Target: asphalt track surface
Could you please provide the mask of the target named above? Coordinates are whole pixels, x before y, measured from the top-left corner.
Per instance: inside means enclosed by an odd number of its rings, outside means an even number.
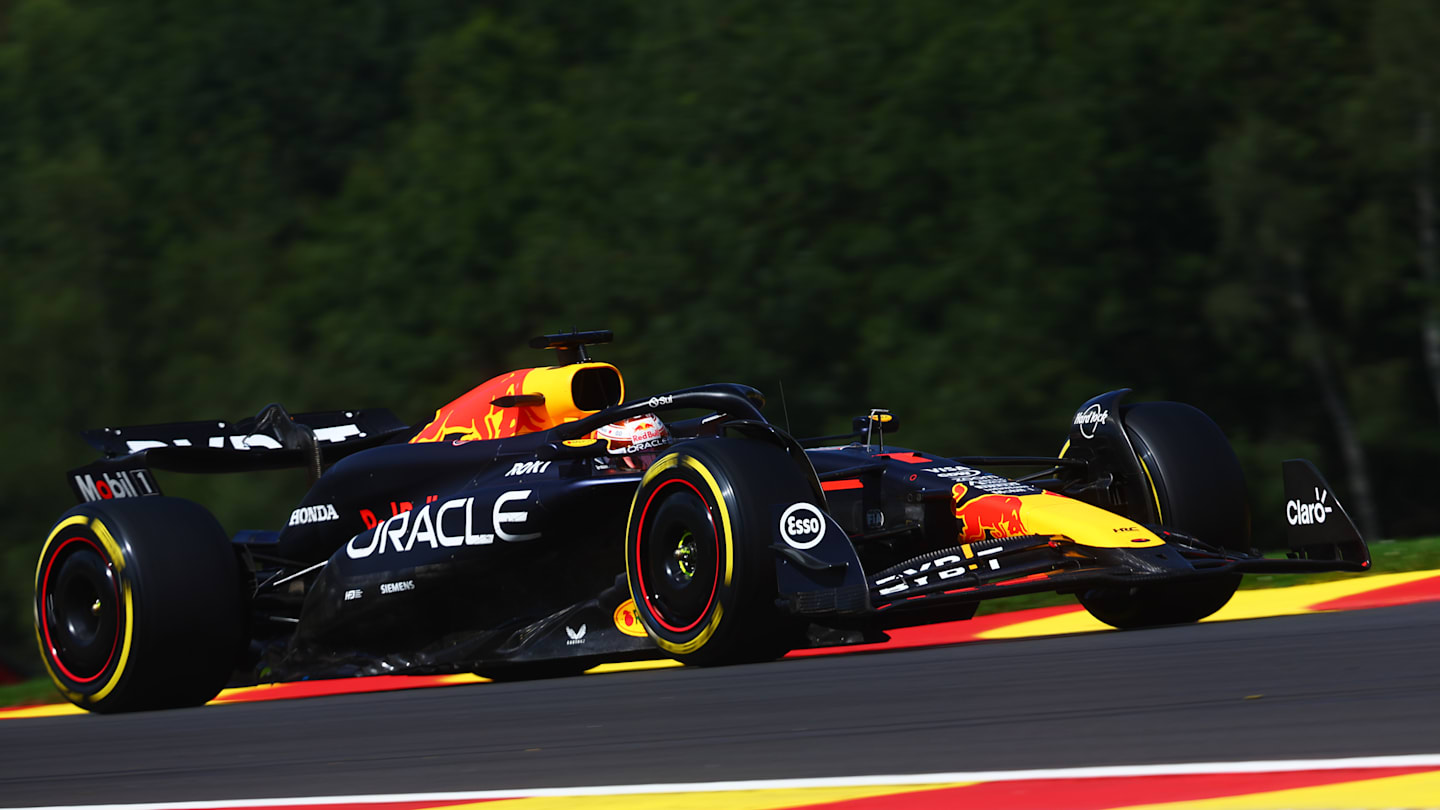
[[[792,660],[744,667],[637,671],[526,683],[491,684],[219,706],[114,717],[78,716],[11,720],[0,725],[0,806],[205,800],[550,787],[1426,753],[1440,752],[1440,602],[1361,611],[1326,613],[1132,631],[969,643],[944,647]]]

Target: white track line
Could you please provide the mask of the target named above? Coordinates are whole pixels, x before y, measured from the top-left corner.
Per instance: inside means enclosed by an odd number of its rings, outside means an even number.
[[[45,806],[31,810],[176,810],[180,808],[267,807],[290,805],[355,805],[404,802],[458,803],[498,799],[716,792],[872,786],[904,786],[961,782],[994,782],[1051,779],[1077,779],[1212,774],[1272,773],[1333,770],[1426,767],[1440,768],[1440,754],[1419,754],[1415,755],[1261,761],[1159,764],[1153,765],[910,774],[689,783],[670,783],[589,787],[517,789],[479,791],[280,798],[249,800],[237,799],[185,802]]]

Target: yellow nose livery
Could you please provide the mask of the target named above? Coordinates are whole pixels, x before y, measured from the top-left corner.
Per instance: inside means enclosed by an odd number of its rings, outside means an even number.
[[[1164,541],[1148,529],[1124,517],[1076,499],[1049,493],[1024,497],[1023,513],[1032,534],[1062,534],[1079,545],[1102,548],[1146,547],[1163,545]]]
[[[1148,529],[1124,517],[1076,499],[1049,492],[1025,495],[979,494],[969,498],[966,484],[956,484],[952,492],[956,505],[955,515],[959,523],[959,539],[963,542],[974,542],[988,538],[1027,535],[1057,535],[1066,537],[1078,545],[1101,548],[1133,548],[1163,545],[1164,541]]]

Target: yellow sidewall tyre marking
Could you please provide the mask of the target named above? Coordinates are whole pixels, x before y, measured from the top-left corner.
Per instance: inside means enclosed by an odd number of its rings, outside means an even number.
[[[700,633],[693,640],[680,644],[676,644],[652,635],[652,638],[660,648],[668,652],[681,655],[693,653],[701,649],[708,642],[720,625],[724,613],[723,604],[717,603],[710,621]]]
[[[40,614],[42,607],[38,601],[41,585],[40,581],[45,560],[48,555],[53,542],[63,529],[70,526],[80,525],[88,527],[89,519],[78,515],[65,519],[56,525],[42,547],[42,551],[37,561],[34,593],[38,595],[34,605],[34,630],[38,648],[42,652],[41,659],[52,681],[67,699],[78,705],[84,701],[85,696],[67,688],[55,669],[51,666],[41,628],[42,618]]]
[[[681,458],[680,464],[695,471],[703,478],[709,487],[719,510],[725,541],[725,562],[723,572],[723,582],[725,586],[731,585],[733,573],[734,540],[732,530],[732,522],[728,513],[728,507],[715,478],[706,468],[692,457],[686,456]]]
[[[1139,462],[1144,473],[1156,506],[1157,523],[1164,524],[1164,520],[1163,511],[1160,505],[1160,501],[1153,477],[1148,467],[1143,458],[1137,453],[1136,458]],[[1065,458],[1066,454],[1070,448],[1071,444],[1069,440],[1066,440],[1058,456],[1060,458]]]
[[[1153,477],[1143,458],[1137,453],[1136,457],[1139,461],[1148,483],[1156,506],[1157,522],[1163,525],[1165,521],[1158,494]]]
[[[719,511],[724,540],[723,586],[728,589],[732,582],[734,566],[734,552],[733,523],[728,512],[728,506],[713,474],[701,463],[691,456],[677,453],[662,457],[647,470],[632,502],[627,528],[627,538],[631,537],[639,498],[653,480],[666,470],[681,467],[691,470],[704,480]],[[652,640],[665,652],[675,655],[688,655],[704,647],[720,627],[724,616],[724,590],[717,595],[715,607],[710,619],[695,637],[682,643],[672,642],[659,636],[644,619],[644,612],[636,610]],[[626,553],[627,579],[632,582],[636,579],[631,566],[630,554]],[[643,599],[636,599],[637,606],[642,603]]]
[[[111,676],[101,688],[90,694],[82,694],[69,689],[50,663],[41,629],[40,604],[35,604],[35,630],[37,642],[42,652],[42,660],[52,680],[63,695],[76,704],[97,704],[115,689],[125,672],[132,647],[134,625],[133,594],[128,578],[124,577],[125,559],[120,547],[107,527],[97,518],[76,515],[62,521],[55,526],[44,545],[36,568],[35,589],[38,594],[41,588],[40,579],[44,562],[56,537],[67,527],[82,526],[88,529],[102,545],[119,576],[125,622],[120,653]]]

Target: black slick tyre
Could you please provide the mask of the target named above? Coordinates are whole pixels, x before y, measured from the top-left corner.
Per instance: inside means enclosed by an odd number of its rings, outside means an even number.
[[[211,513],[193,502],[165,496],[88,503],[71,509],[54,526],[43,547],[37,568],[35,588],[35,628],[43,662],[60,692],[73,703],[91,711],[106,713],[200,705],[215,697],[229,679],[241,648],[243,625],[237,561],[224,532]]]
[[[658,459],[647,471],[632,503],[625,546],[628,583],[640,619],[655,642],[666,654],[689,665],[720,665],[777,659],[795,643],[796,629],[777,611],[774,553],[770,550],[781,510],[792,503],[815,503],[811,487],[784,450],[765,441],[745,439],[701,439],[681,444]]]
[[[1206,414],[1191,406],[1172,401],[1135,404],[1123,410],[1124,427],[1140,461],[1153,499],[1135,519],[1158,524],[1228,550],[1249,551],[1251,538],[1247,491],[1241,466],[1222,430]],[[1194,622],[1209,616],[1227,604],[1240,583],[1241,575],[1229,574],[1182,582],[1118,589],[1094,589],[1080,594],[1080,603],[1097,619],[1116,628],[1134,628]]]

